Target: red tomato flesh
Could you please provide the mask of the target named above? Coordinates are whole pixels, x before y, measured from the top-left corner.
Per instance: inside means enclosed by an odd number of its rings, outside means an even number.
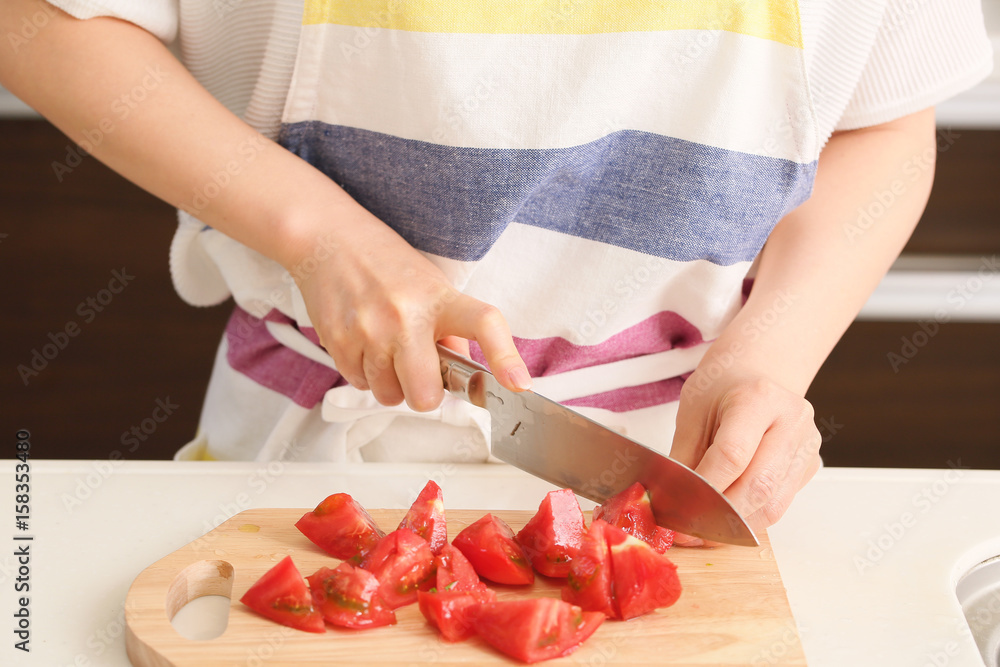
[[[605,618],[602,613],[582,611],[580,607],[552,598],[536,598],[485,603],[469,611],[476,634],[499,651],[528,663],[564,656],[571,653],[596,631]]]
[[[381,583],[379,593],[389,607],[393,609],[416,602],[418,590],[431,588],[435,584],[434,557],[426,540],[406,529],[399,529],[385,536],[367,556],[361,566],[373,574]]]
[[[437,555],[447,542],[447,529],[442,490],[436,482],[429,480],[399,525],[397,529],[408,529],[427,541],[433,554]]]
[[[331,556],[357,564],[385,535],[364,508],[347,493],[337,493],[326,498],[311,512],[307,512],[295,525],[305,536]]]
[[[369,572],[345,562],[334,569],[323,567],[307,578],[310,585],[314,603],[320,610],[326,622],[341,627],[357,629],[377,627],[396,623],[395,614],[385,603],[379,594],[379,581]]]
[[[473,566],[460,550],[451,544],[446,543],[434,560],[436,571],[436,590],[441,591],[470,592],[481,592],[489,590],[480,579]]]
[[[681,586],[676,573],[676,566],[665,556],[657,552],[648,544],[630,535],[626,535],[619,541],[609,543],[615,603],[619,617],[625,620],[645,614],[659,608],[674,605],[681,593]]]
[[[673,545],[675,536],[675,531],[659,526],[657,526],[650,544],[654,549],[658,553],[662,554]]]
[[[480,576],[497,583],[514,585],[531,584],[534,580],[534,573],[523,550],[517,542],[511,529],[503,520],[491,514],[487,514],[461,531],[453,540],[452,544],[464,554]]]
[[[607,534],[612,528],[602,520],[595,520],[583,537],[580,551],[577,557],[572,561],[566,585],[562,590],[562,599],[578,606],[585,610],[602,613],[609,617],[617,617],[618,613],[614,605],[612,594],[612,576]]]
[[[625,490],[608,499],[593,510],[593,520],[602,520],[613,526],[620,528],[629,534],[652,545],[661,554],[673,545],[674,532],[657,525],[652,510],[648,493],[641,483],[636,482]]]
[[[567,585],[562,591],[562,598],[589,611],[599,611],[613,618],[629,619],[675,603],[680,596],[681,588],[674,564],[665,556],[654,550],[652,546],[600,520],[595,520],[585,538],[580,557],[573,563]]]
[[[314,606],[305,581],[289,556],[287,556],[258,579],[241,598],[241,602],[263,616],[284,625],[304,631],[320,633],[325,632],[322,615]]]
[[[428,592],[422,591],[418,593],[418,603],[420,611],[430,624],[437,628],[443,638],[451,642],[461,641],[473,635],[474,631],[469,616],[470,610],[485,602],[495,601],[495,593],[486,587],[479,592],[433,590]]]
[[[537,512],[516,535],[516,540],[523,548],[535,570],[541,574],[552,577],[568,577],[571,562],[578,555],[586,528],[583,514],[575,495],[570,489],[561,489],[547,494],[541,503]]]

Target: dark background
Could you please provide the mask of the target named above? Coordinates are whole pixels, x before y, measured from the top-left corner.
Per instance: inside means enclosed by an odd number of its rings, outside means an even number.
[[[51,163],[66,162],[70,142],[47,122],[34,120],[0,120],[0,284],[8,285],[0,326],[0,432],[12,449],[18,427],[32,433],[32,455],[39,458],[107,458],[117,449],[128,459],[164,459],[193,437],[214,354],[232,303],[204,310],[188,306],[172,291],[166,254],[176,225],[175,211],[88,157],[58,181]],[[825,442],[823,453],[828,466],[944,467],[950,462],[981,468],[1000,468],[1000,323],[945,323],[912,360],[894,372],[886,357],[917,330],[916,322],[855,322],[830,357],[809,392]],[[961,130],[954,144],[940,154],[934,192],[923,220],[906,249],[908,253],[966,255],[974,259],[1000,253],[1000,131]],[[81,329],[26,387],[17,370],[72,321]],[[124,269],[135,278],[88,324],[77,308],[106,288],[114,270]],[[130,453],[135,441],[122,445],[123,434],[152,417],[159,400],[177,407]]]

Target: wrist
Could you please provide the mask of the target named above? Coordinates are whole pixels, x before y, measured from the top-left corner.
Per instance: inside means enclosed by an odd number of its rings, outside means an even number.
[[[791,290],[779,289],[766,293],[758,291],[710,346],[696,370],[698,383],[731,383],[743,379],[757,379],[770,381],[803,397],[822,362],[816,363],[805,339],[799,335],[799,324],[796,320],[796,311],[801,295]]]

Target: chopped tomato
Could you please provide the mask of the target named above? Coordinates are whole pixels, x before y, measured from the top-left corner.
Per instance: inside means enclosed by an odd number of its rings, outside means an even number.
[[[544,575],[554,577],[568,577],[571,562],[579,552],[583,536],[586,530],[583,513],[572,490],[562,489],[547,494],[541,503],[537,512],[516,536],[517,541],[522,547],[536,571]]]
[[[562,590],[563,599],[588,611],[601,612],[610,617],[618,616],[612,597],[612,575],[608,544],[608,534],[612,527],[600,519],[593,521],[588,531],[584,534],[579,555],[572,561],[566,585]]]
[[[426,540],[406,529],[399,529],[385,536],[367,556],[361,566],[373,574],[381,583],[379,593],[389,607],[393,609],[416,602],[418,589],[430,589],[435,584],[434,557]]]
[[[453,540],[452,544],[465,555],[480,576],[500,584],[531,584],[534,580],[534,574],[523,550],[516,541],[512,530],[503,520],[491,514],[487,514],[461,531]]]
[[[641,483],[637,482],[609,499],[593,510],[593,520],[602,520],[652,545],[661,554],[673,545],[674,532],[658,526],[655,520],[648,493]]]
[[[674,604],[680,595],[681,589],[675,566],[667,557],[657,552],[648,544],[600,520],[594,520],[585,538],[580,556],[572,565],[567,585],[562,591],[562,598],[589,611],[600,611],[610,617],[628,619]]]
[[[422,591],[418,593],[418,603],[420,611],[429,622],[438,629],[444,639],[452,642],[461,641],[473,635],[474,631],[469,616],[469,610],[485,602],[495,601],[495,593],[484,586],[482,591],[474,592],[450,590],[442,590]]]
[[[681,586],[676,573],[676,566],[665,556],[657,552],[648,544],[630,535],[625,535],[621,541],[609,542],[615,604],[620,618],[626,620],[675,603],[681,594]]]
[[[312,511],[305,514],[295,525],[310,540],[333,557],[359,564],[363,558],[385,535],[364,508],[347,493],[337,493],[326,498]]]
[[[447,542],[447,530],[442,491],[436,482],[429,480],[399,525],[398,529],[408,529],[424,539],[429,543],[432,553],[437,555]]]
[[[387,606],[379,594],[379,581],[369,572],[345,562],[334,569],[323,567],[308,577],[315,605],[321,610],[323,618],[330,624],[342,627],[360,629],[394,624],[396,620],[394,612]]]
[[[325,632],[322,615],[314,608],[310,594],[305,581],[289,556],[287,556],[257,580],[241,598],[241,602],[258,613],[281,624],[304,631],[320,633]]]
[[[446,543],[434,560],[436,571],[436,587],[438,591],[479,592],[489,590],[480,579],[473,566],[461,551],[451,544]]]
[[[662,554],[672,546],[675,538],[675,531],[659,526],[657,526],[650,544],[658,553]]]
[[[475,633],[499,651],[528,663],[569,655],[595,632],[606,617],[600,613],[583,611],[580,607],[552,598],[536,598],[485,603],[475,608],[470,613]]]

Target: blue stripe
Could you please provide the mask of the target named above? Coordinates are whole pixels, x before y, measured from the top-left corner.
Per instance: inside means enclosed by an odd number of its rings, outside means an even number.
[[[510,222],[514,221],[678,261],[705,259],[721,266],[754,259],[778,219],[809,197],[816,166],[711,147],[646,132],[623,130],[581,146],[556,149],[494,149],[451,147],[314,121],[284,125],[280,143],[327,174],[365,207],[396,230],[414,247],[437,255],[464,261],[481,260]]]

